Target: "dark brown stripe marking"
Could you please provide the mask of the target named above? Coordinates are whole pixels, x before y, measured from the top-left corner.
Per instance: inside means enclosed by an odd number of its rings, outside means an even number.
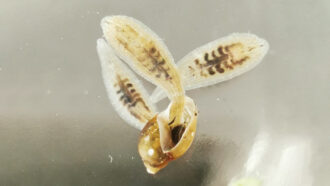
[[[153,46],[149,49],[150,50],[144,49],[144,52],[150,60],[150,61],[152,64],[153,65],[151,69],[148,70],[151,72],[156,72],[156,76],[154,77],[161,78],[163,74],[163,76],[166,80],[170,80],[173,78],[169,75],[168,70],[169,72],[169,68],[166,68],[165,65],[166,64],[165,60],[161,55],[159,51]],[[142,60],[141,62],[143,62]]]
[[[160,78],[164,77],[166,81],[167,80],[171,80],[172,78],[168,72],[170,68],[166,68],[166,62],[164,58],[161,54],[156,48],[154,43],[149,41],[142,36],[138,34],[138,33],[135,29],[128,25],[122,25],[124,26],[119,26],[116,28],[119,33],[121,33],[114,37],[116,38],[120,45],[121,45],[139,61],[142,65],[147,66],[151,66],[149,70],[150,72],[154,73],[156,78]],[[142,42],[142,44],[137,46],[134,42]],[[130,43],[131,40],[133,44]]]
[[[141,94],[137,92],[132,83],[131,84],[127,78],[123,79],[117,73],[117,83],[113,86],[117,87],[118,85],[119,89],[116,93],[121,95],[119,99],[128,109],[133,116],[138,119],[140,119],[142,118],[131,109],[131,108],[136,106],[139,103],[141,103],[146,110],[150,111],[149,107],[146,104],[140,95]]]
[[[243,48],[243,45],[240,43],[235,43],[230,45],[224,46],[220,46],[216,49],[218,50],[212,50],[209,55],[209,53],[205,53],[203,57],[204,64],[200,62],[200,59],[196,59],[194,60],[195,64],[195,68],[200,69],[200,76],[205,77],[211,76],[217,73],[223,73],[227,70],[232,70],[238,65],[242,65],[245,61],[249,59],[249,56],[245,56],[240,59],[234,59],[234,55],[232,51],[233,47],[239,47]],[[195,75],[194,71],[197,70],[191,66],[187,66],[192,72],[193,70],[193,76],[196,76]],[[249,48],[250,52],[251,48]]]

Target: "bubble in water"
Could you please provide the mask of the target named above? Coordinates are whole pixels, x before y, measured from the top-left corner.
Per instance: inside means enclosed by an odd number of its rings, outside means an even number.
[[[108,157],[110,161],[111,164],[113,161],[113,156],[112,158],[111,154],[109,154]]]

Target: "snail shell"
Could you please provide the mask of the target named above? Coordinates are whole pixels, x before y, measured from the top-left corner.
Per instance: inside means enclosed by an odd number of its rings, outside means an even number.
[[[175,126],[171,126],[171,122],[169,119],[169,111],[173,104],[170,104],[167,109],[154,117],[148,122],[141,132],[138,147],[139,153],[149,174],[153,174],[157,173],[161,169],[165,167],[169,162],[178,158],[182,156],[189,148],[193,141],[195,134],[196,130],[197,114],[197,108],[192,99],[186,96],[184,103],[184,111],[181,123]]]

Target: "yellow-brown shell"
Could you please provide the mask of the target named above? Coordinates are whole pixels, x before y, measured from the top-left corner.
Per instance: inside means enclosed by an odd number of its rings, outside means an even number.
[[[172,104],[168,108],[168,109],[157,115],[148,122],[142,131],[140,137],[138,147],[139,153],[143,161],[146,168],[149,173],[153,174],[157,173],[160,169],[164,168],[169,162],[178,158],[182,156],[189,148],[193,141],[195,134],[196,130],[197,114],[197,109],[192,99],[185,97],[184,113],[180,124],[175,126],[171,126],[171,121],[169,121],[169,110]]]

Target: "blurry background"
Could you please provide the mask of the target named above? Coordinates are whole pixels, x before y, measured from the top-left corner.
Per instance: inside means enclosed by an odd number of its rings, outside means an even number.
[[[56,1],[46,0],[10,1],[0,0],[0,185],[171,185],[228,185],[231,181],[248,176],[262,180],[264,185],[289,186],[328,186],[330,171],[330,37],[330,0],[306,0],[284,1],[260,0],[242,1],[210,0],[204,1],[176,0],[158,1],[150,0],[136,1],[110,0],[96,1],[60,0]],[[117,14],[128,15],[142,21],[162,37],[177,61],[193,49],[206,43],[234,32],[251,32],[267,40],[270,44],[270,51],[258,67],[242,76],[217,85],[187,92],[198,105],[200,111],[197,134],[192,147],[185,155],[154,176],[147,174],[137,151],[137,140],[140,132],[127,125],[115,112],[108,100],[101,76],[99,61],[96,52],[96,39],[102,36],[99,24],[102,17]],[[160,107],[166,106],[168,101],[161,101]],[[146,84],[151,91],[153,86]]]

